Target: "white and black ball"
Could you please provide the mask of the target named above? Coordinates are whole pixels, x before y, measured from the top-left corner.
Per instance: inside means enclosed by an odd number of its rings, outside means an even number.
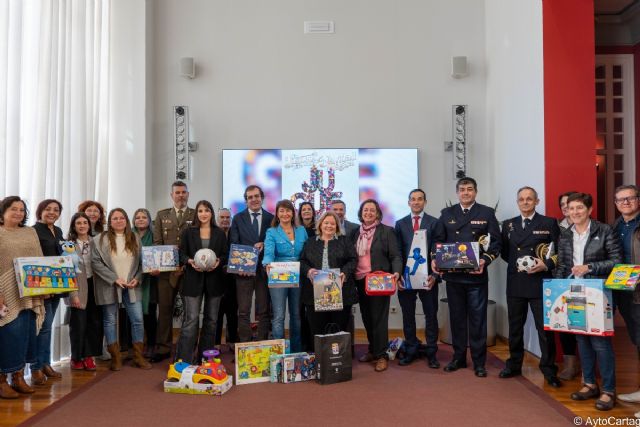
[[[204,248],[197,251],[194,257],[194,263],[196,267],[202,270],[206,271],[211,270],[214,266],[217,260],[217,256],[216,256],[215,252],[208,248]]]
[[[520,272],[528,272],[532,268],[535,266],[536,262],[535,258],[531,256],[530,257],[529,255],[518,258],[516,262],[517,266],[517,271]]]

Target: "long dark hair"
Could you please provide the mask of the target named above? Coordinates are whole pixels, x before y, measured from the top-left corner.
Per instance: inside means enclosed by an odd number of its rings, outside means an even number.
[[[215,219],[215,212],[212,205],[209,201],[205,200],[200,200],[195,207],[195,215],[192,227],[200,228],[202,224],[199,219],[198,214],[198,210],[200,206],[205,206],[211,213],[210,226],[212,229],[218,226],[217,225]]]
[[[112,217],[116,212],[122,213],[125,218],[126,224],[124,233],[125,239],[125,250],[134,255],[139,249],[138,242],[134,233],[132,232],[130,220],[125,210],[121,208],[114,208],[109,213],[107,221],[107,230],[103,232],[100,237],[100,245],[106,235],[108,237],[110,246],[112,252],[116,252],[116,235],[111,223]]]
[[[316,225],[316,212],[313,203],[309,202],[302,202],[298,207],[297,217],[298,219],[298,223],[306,228],[314,229],[315,231]],[[305,225],[302,216],[302,210],[304,206],[310,206],[312,211],[312,217],[311,222],[309,226]]]
[[[26,202],[18,196],[8,196],[0,201],[0,225],[4,225],[4,215],[9,208],[10,208],[12,204],[18,202],[22,203],[24,208],[25,214],[23,220],[19,223],[19,227],[25,227],[28,216],[28,211]]]
[[[91,235],[91,223],[88,216],[83,212],[76,212],[72,217],[70,221],[69,232],[68,230],[67,240],[74,241],[78,239],[78,234],[76,228],[76,221],[80,218],[86,219],[89,225],[89,230],[88,234]]]
[[[145,214],[148,220],[148,226],[146,232],[151,232],[151,230],[153,223],[151,215],[148,209],[144,208],[138,208],[134,213],[132,218],[133,224],[132,228],[134,232],[138,233],[139,235],[139,231],[135,225],[135,219],[137,215],[141,212]]]

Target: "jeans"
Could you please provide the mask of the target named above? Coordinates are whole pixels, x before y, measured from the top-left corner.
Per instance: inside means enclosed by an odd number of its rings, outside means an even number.
[[[54,295],[44,300],[45,312],[45,318],[38,335],[36,339],[36,362],[31,367],[32,370],[38,370],[42,369],[44,365],[51,365],[51,334],[52,326],[60,301],[60,296]]]
[[[175,359],[194,364],[198,364],[203,356],[203,352],[214,348],[215,343],[216,327],[220,303],[222,296],[213,297],[201,295],[196,297],[186,296],[182,296],[184,311],[184,318],[178,341]],[[198,340],[198,333],[200,310],[203,298],[205,302],[203,314],[203,323]],[[198,343],[198,352],[194,358],[194,351]]]
[[[301,340],[301,321],[300,310],[301,290],[299,286],[296,288],[269,288],[271,299],[273,315],[272,322],[272,334],[274,339],[280,339],[284,338],[284,324],[287,301],[289,309],[289,336],[292,353],[300,352],[302,347]]]
[[[610,337],[576,335],[582,366],[584,383],[591,384],[596,384],[596,360],[599,364],[599,367],[602,378],[602,391],[613,393],[615,392],[615,357]]]
[[[122,291],[122,300],[131,324],[132,341],[135,343],[142,343],[144,339],[143,314],[142,305],[141,301],[130,302],[129,293],[126,289]],[[117,342],[117,321],[118,303],[103,305],[103,323],[105,336],[108,346]]]
[[[16,319],[9,323],[0,327],[0,373],[6,374],[18,371],[24,368],[26,363],[33,364],[36,360],[36,315],[32,310],[26,309],[20,311]]]

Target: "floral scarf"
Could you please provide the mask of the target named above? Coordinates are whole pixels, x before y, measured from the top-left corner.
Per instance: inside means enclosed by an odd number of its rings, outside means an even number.
[[[368,226],[361,224],[359,232],[359,236],[356,245],[358,256],[364,256],[368,254],[376,227],[380,224],[380,220],[376,220],[375,222]]]

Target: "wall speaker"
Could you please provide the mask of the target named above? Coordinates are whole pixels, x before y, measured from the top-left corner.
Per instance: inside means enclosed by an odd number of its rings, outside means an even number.
[[[453,154],[453,172],[455,180],[466,176],[466,166],[467,162],[466,153],[466,132],[467,110],[467,105],[453,105]]]
[[[468,75],[467,56],[456,56],[452,58],[452,70],[451,74],[453,78],[461,78]]]
[[[184,106],[174,106],[173,111],[175,162],[175,178],[181,180],[188,179],[189,175],[189,126],[188,107]]]
[[[182,77],[186,77],[191,79],[195,78],[195,63],[194,58],[190,57],[185,57],[180,59],[180,74]]]

